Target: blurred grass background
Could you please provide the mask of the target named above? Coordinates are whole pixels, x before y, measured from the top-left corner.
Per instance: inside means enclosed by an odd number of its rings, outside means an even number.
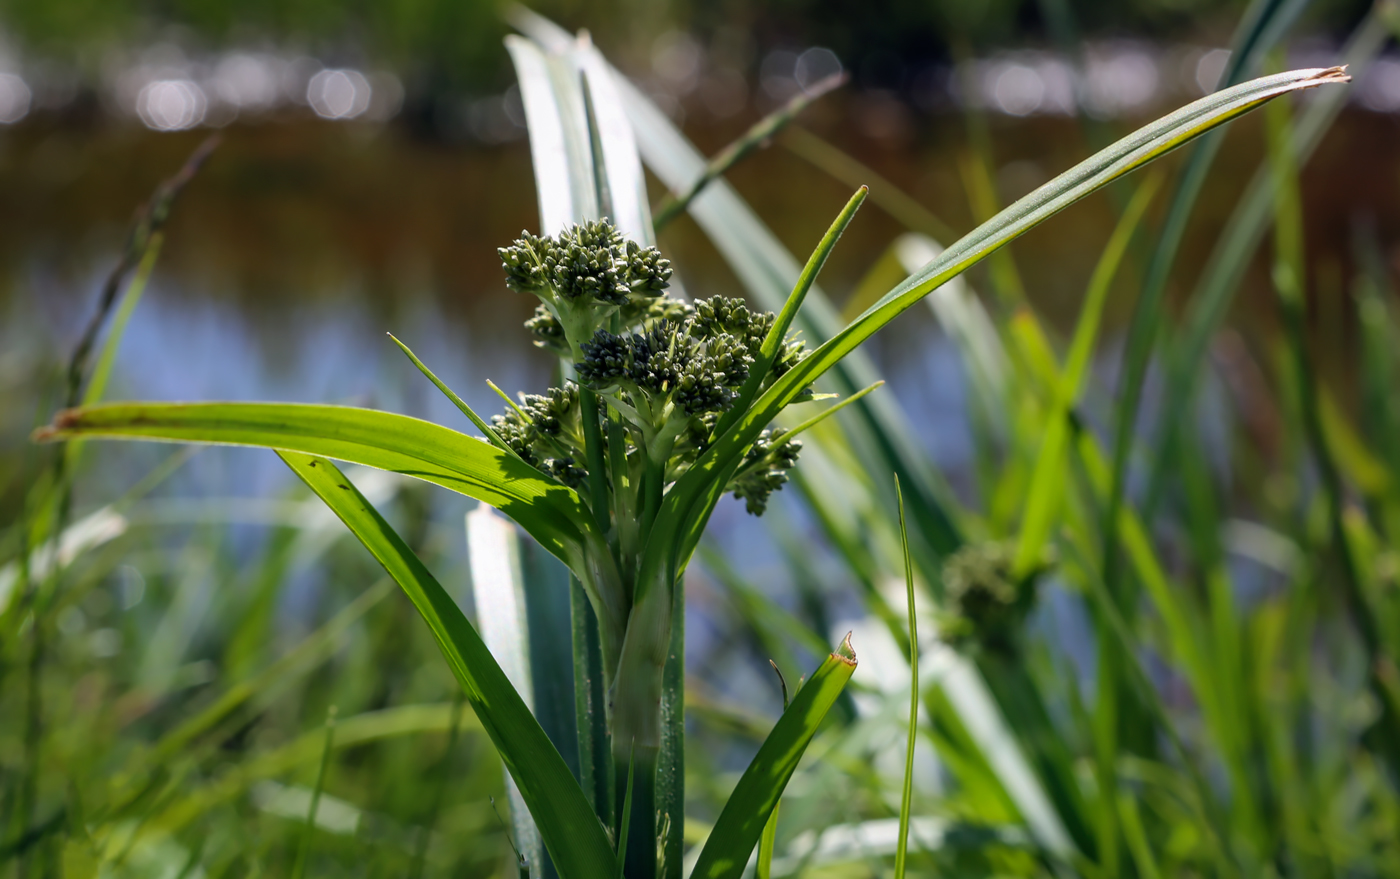
[[[493,249],[536,222],[528,152],[496,5],[442,2],[0,2],[0,245],[0,683],[0,868],[21,876],[290,876],[300,845],[312,845],[311,876],[509,875],[515,865],[488,797],[502,795],[501,768],[407,605],[326,513],[258,452],[92,446],[74,475],[71,528],[55,567],[33,552],[52,453],[26,439],[62,399],[62,369],[125,238],[132,212],[214,127],[225,142],[177,203],[158,267],[122,341],[108,397],[352,400],[454,423],[456,417],[382,339],[392,329],[477,407],[496,409],[481,380],[535,392],[548,378],[519,325],[531,308],[503,290]],[[942,553],[920,568],[934,627],[978,664],[997,712],[972,714],[950,653],[934,653],[917,785],[916,866],[961,875],[1396,875],[1400,806],[1380,720],[1389,708],[1367,681],[1398,649],[1393,285],[1400,221],[1400,63],[1383,52],[1297,178],[1300,211],[1280,223],[1297,231],[1248,260],[1225,323],[1211,333],[1200,387],[1182,411],[1159,411],[1163,362],[1149,374],[1147,414],[1133,448],[1129,502],[1141,505],[1166,426],[1183,424],[1163,495],[1144,516],[1152,547],[1109,606],[1103,598],[1102,488],[1088,459],[1065,461],[1064,513],[1051,535],[1053,565],[1033,597],[960,629]],[[709,154],[836,62],[853,81],[727,177],[792,253],[806,253],[851,187],[851,159],[883,179],[821,279],[838,308],[902,272],[895,243],[912,230],[944,243],[1117,135],[1211,88],[1245,5],[1202,2],[553,4],[535,8],[592,38]],[[870,472],[860,429],[831,427],[811,441],[798,478],[760,528],[728,503],[717,514],[705,563],[688,577],[693,838],[698,838],[782,703],[766,658],[795,678],[845,626],[856,625],[864,684],[789,791],[780,838],[784,869],[815,875],[884,876],[902,766],[899,624],[902,588],[885,474]],[[996,333],[972,353],[949,322],[920,309],[883,334],[871,351],[973,547],[953,565],[973,591],[1005,580],[1045,427],[1057,418],[1046,351],[1063,351],[1127,192],[1079,204],[971,279]],[[1262,116],[1231,128],[1171,271],[1164,338],[1173,339],[1241,194],[1270,147]],[[363,472],[353,477],[470,608],[460,500]],[[1148,230],[1129,248],[1112,286],[1076,424],[1110,445],[1125,328],[1156,241]],[[1372,6],[1322,1],[1303,5],[1277,64],[1332,63]],[[699,226],[682,218],[661,237],[690,295],[734,294],[740,282]],[[1381,650],[1360,648],[1337,554],[1352,558]],[[1342,490],[1329,485],[1306,411],[1310,380],[1325,397],[1325,456],[1341,460]],[[332,704],[339,710],[317,831],[304,828]],[[1156,568],[1185,606],[1182,629],[1139,588]],[[1099,64],[1100,92],[1063,99],[1056,72]],[[1301,309],[1280,307],[1279,264],[1305,267]],[[1027,800],[1014,781],[1016,753],[1050,801]],[[993,397],[975,380],[989,357],[1008,377]],[[1045,823],[1060,825],[1078,859],[1047,843]],[[1102,656],[1118,658],[1116,690],[1103,687]]]

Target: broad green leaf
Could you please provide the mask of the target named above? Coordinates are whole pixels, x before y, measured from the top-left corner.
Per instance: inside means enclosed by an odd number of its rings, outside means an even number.
[[[798,692],[740,779],[711,832],[691,874],[694,879],[716,879],[741,876],[758,842],[766,823],[813,736],[855,670],[856,658],[848,638],[812,675]]]
[[[592,517],[574,491],[485,442],[432,423],[397,414],[349,407],[301,404],[253,403],[120,403],[60,412],[53,427],[39,433],[40,440],[96,437],[259,446],[334,458],[419,478],[488,503],[512,518],[551,552],[575,569],[582,569],[584,544],[598,539]]]
[[[607,837],[568,767],[460,608],[392,529],[328,459],[292,452],[278,451],[285,462],[337,514],[402,587],[428,625],[482,725],[502,757],[536,823],[545,846],[563,879],[605,878],[614,856]]]

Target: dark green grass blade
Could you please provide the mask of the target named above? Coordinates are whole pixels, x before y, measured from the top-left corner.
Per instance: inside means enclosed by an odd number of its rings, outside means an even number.
[[[432,423],[397,414],[347,407],[299,404],[249,403],[123,403],[64,411],[39,438],[47,440],[95,437],[260,446],[321,456],[361,464],[426,480],[488,503],[512,518],[549,550],[573,567],[582,563],[582,546],[596,526],[576,493],[510,455],[482,441]]]
[[[1110,521],[1115,521],[1122,498],[1129,448],[1136,423],[1146,373],[1162,317],[1163,299],[1167,282],[1196,201],[1225,133],[1219,132],[1202,139],[1192,151],[1169,208],[1141,292],[1135,304],[1123,357],[1123,392],[1116,414],[1113,454],[1112,487],[1106,515]],[[1257,69],[1259,59],[1307,0],[1254,0],[1235,34],[1221,85],[1236,85],[1250,69]],[[1111,540],[1105,543],[1105,577],[1111,592],[1116,592],[1119,545]]]
[[[292,874],[293,879],[303,879],[316,827],[316,819],[334,747],[334,738],[336,714],[336,706],[330,706],[325,723],[325,738],[320,762]]]
[[[1269,169],[1261,168],[1255,175],[1228,221],[1194,288],[1182,326],[1167,353],[1167,371],[1160,411],[1183,412],[1193,391],[1206,350],[1228,312],[1246,271],[1272,220],[1273,189]],[[1338,113],[1344,108],[1348,95],[1341,91],[1327,91],[1316,96],[1303,113],[1292,134],[1294,152],[1300,167],[1311,156]],[[1393,14],[1387,4],[1377,4],[1355,31],[1341,55],[1351,74],[1361,76],[1385,46],[1390,32],[1386,17]],[[1176,425],[1165,422],[1155,441],[1157,452],[1153,457],[1143,506],[1150,517],[1160,502],[1175,463]]]
[[[308,765],[319,758],[324,742],[324,730],[311,730],[281,747],[252,755],[207,783],[181,792],[181,796],[148,822],[142,831],[157,835],[177,832],[243,794],[257,781],[282,775]],[[451,727],[454,708],[451,703],[407,705],[348,717],[337,722],[334,746],[340,750],[393,738],[448,731]],[[461,729],[474,734],[480,732],[480,721],[475,713],[466,713],[461,719]]]
[[[720,420],[715,431],[716,435],[724,433],[755,399],[775,357],[786,340],[790,329],[826,261],[868,194],[868,187],[860,186],[833,222],[809,258],[762,344],[749,376],[730,411]]]
[[[603,829],[565,762],[455,602],[391,528],[328,459],[279,450],[284,461],[332,509],[403,588],[428,625],[478,717],[505,762],[537,824],[547,850],[563,879],[607,879],[614,856]]]
[[[1380,707],[1379,716],[1363,741],[1391,765],[1392,771],[1400,772],[1400,720],[1391,701],[1390,686],[1381,671],[1386,661],[1376,620],[1376,609],[1367,601],[1356,556],[1345,522],[1346,488],[1325,435],[1319,401],[1319,375],[1307,344],[1306,271],[1302,197],[1297,160],[1289,136],[1288,105],[1280,105],[1267,115],[1271,164],[1275,194],[1275,253],[1273,277],[1298,387],[1298,400],[1310,453],[1319,475],[1331,533],[1332,551],[1340,574],[1337,578],[1365,651],[1368,682]]]
[[[710,834],[691,875],[695,879],[716,879],[741,876],[769,818],[813,735],[855,671],[856,659],[848,638],[809,678],[780,719],[741,778]]]
[[[633,748],[628,764],[628,768],[626,776],[624,797],[621,809],[621,824],[618,833],[618,839],[615,878],[620,879],[624,876],[624,870],[630,832],[635,772],[635,748]]]

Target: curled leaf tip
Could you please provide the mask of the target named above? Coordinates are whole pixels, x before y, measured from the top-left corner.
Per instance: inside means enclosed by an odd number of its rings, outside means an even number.
[[[837,649],[831,655],[853,667],[857,666],[857,657],[855,652],[851,643],[852,632],[848,632]]]

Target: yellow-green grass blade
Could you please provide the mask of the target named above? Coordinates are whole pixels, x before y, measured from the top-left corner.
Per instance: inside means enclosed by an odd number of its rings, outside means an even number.
[[[763,429],[804,388],[842,360],[852,350],[924,296],[1054,214],[1114,180],[1275,97],[1298,90],[1349,80],[1340,68],[1298,70],[1257,79],[1202,99],[1146,126],[1037,189],[970,233],[904,282],[786,373],[711,447],[669,492],[653,530],[654,537],[642,562],[639,589],[679,569],[685,556],[656,557],[692,546],[720,495],[714,489]],[[675,533],[674,542],[661,536]]]
[[[147,821],[141,832],[154,834],[175,833],[201,817],[242,794],[259,780],[283,775],[320,758],[325,738],[324,728],[317,727],[287,744],[255,755],[234,766],[207,784],[185,791],[181,797]],[[350,748],[388,739],[418,734],[447,732],[451,728],[453,707],[451,703],[400,706],[353,716],[338,720],[334,746],[338,749]],[[466,714],[461,719],[462,729],[474,733],[482,731],[476,714]]]
[[[908,229],[941,240],[953,240],[956,236],[952,228],[920,203],[871,168],[815,134],[800,126],[792,126],[781,139],[780,144],[835,179],[851,187],[867,185],[872,189],[871,201]]]
[[[121,403],[64,411],[37,438],[47,440],[94,437],[258,446],[327,457],[420,478],[488,503],[512,518],[549,550],[576,571],[582,568],[584,544],[596,538],[596,524],[575,492],[488,443],[433,423],[397,414],[357,408],[309,404],[217,403]]]
[[[1063,493],[1065,456],[1068,440],[1068,412],[1078,398],[1097,337],[1104,307],[1113,278],[1138,225],[1160,184],[1161,176],[1153,174],[1144,180],[1120,220],[1091,277],[1063,372],[1056,383],[1058,388],[1032,475],[1013,564],[1013,576],[1025,577],[1039,562],[1042,549],[1053,525]]]
[[[813,735],[855,671],[856,658],[848,638],[824,661],[798,692],[744,773],[724,807],[691,873],[692,879],[718,879],[741,876],[769,818]]]
[[[328,459],[299,453],[278,451],[285,462],[328,505],[403,588],[428,625],[482,725],[501,756],[536,822],[544,845],[563,879],[606,879],[613,856],[607,837],[569,768],[459,607],[396,533]]]

